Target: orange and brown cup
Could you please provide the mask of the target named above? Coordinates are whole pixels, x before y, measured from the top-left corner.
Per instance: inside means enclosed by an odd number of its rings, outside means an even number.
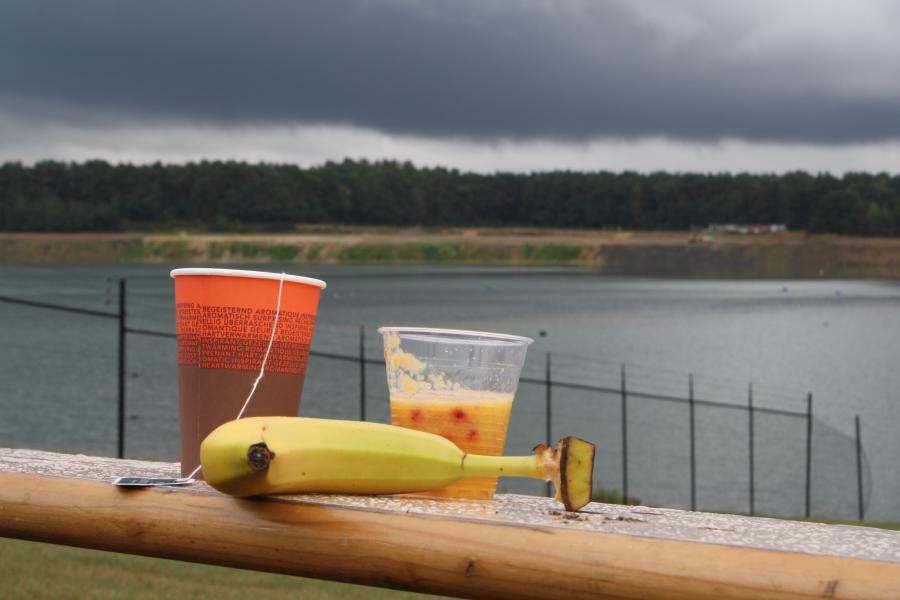
[[[320,294],[326,283],[317,279],[277,273],[224,269],[189,268],[172,270],[175,283],[176,326],[179,375],[181,470],[183,476],[190,474],[199,464],[199,444],[217,426],[236,417],[247,399],[272,339],[263,376],[243,416],[281,415],[297,416]],[[276,331],[272,337],[281,286],[281,294]]]

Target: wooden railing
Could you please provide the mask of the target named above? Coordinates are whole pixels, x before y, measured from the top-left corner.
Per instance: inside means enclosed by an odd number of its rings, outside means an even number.
[[[551,499],[501,494],[494,502],[434,501],[403,497],[301,495],[236,501],[200,483],[186,487],[127,490],[110,485],[112,477],[127,474],[177,476],[178,465],[0,448],[0,535],[8,537],[471,598],[744,599],[859,598],[900,599],[900,532],[630,506],[591,503],[584,513],[566,513]]]

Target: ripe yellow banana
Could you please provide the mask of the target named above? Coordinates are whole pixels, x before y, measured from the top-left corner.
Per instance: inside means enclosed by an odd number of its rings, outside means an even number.
[[[204,478],[211,486],[227,494],[243,497],[264,494],[313,492],[360,494],[388,494],[426,491],[440,488],[466,477],[497,476],[522,476],[555,481],[558,499],[570,510],[577,510],[590,501],[594,445],[574,437],[563,438],[556,449],[539,444],[531,456],[513,457],[466,454],[450,441],[440,436],[420,431],[376,423],[295,417],[254,417],[227,422],[212,432],[201,444],[201,461]]]

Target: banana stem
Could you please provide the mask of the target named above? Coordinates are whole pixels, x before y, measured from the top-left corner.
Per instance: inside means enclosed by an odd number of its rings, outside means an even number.
[[[490,456],[467,454],[463,460],[462,471],[464,477],[476,477],[515,476],[545,479],[544,474],[537,455],[525,456]]]
[[[560,443],[559,448],[549,447],[542,444],[534,447],[535,455],[514,457],[504,456],[465,455],[462,466],[462,477],[489,476],[520,476],[552,481],[556,490],[556,499],[564,503],[566,510],[577,510],[590,500],[591,478],[594,454],[594,446],[575,438],[564,438]],[[583,483],[587,491],[574,501],[570,498],[573,481],[570,474],[563,478],[563,467],[570,455],[570,447],[575,441],[590,449],[586,455],[583,468],[579,461],[575,479]]]

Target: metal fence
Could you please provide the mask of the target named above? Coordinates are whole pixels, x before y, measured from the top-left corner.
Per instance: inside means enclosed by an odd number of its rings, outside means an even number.
[[[720,409],[744,414],[747,439],[747,504],[750,515],[757,512],[757,457],[758,421],[764,415],[791,420],[803,425],[805,454],[802,458],[804,466],[803,507],[802,516],[812,516],[812,451],[814,429],[813,396],[810,392],[805,396],[805,410],[799,411],[754,405],[754,387],[748,384],[745,405],[696,397],[693,375],[687,375],[685,395],[650,392],[630,383],[628,367],[623,363],[619,369],[617,386],[594,385],[554,379],[554,356],[547,352],[542,377],[522,376],[519,387],[537,386],[543,389],[544,436],[548,444],[553,442],[555,406],[560,400],[557,396],[565,392],[577,392],[595,396],[598,402],[617,401],[620,414],[619,432],[621,441],[621,499],[626,502],[631,501],[629,456],[636,442],[629,443],[629,408],[636,400],[657,402],[661,405],[681,405],[687,408],[688,433],[687,437],[690,498],[689,505],[692,510],[698,509],[697,470],[698,407]],[[115,320],[118,328],[117,367],[117,456],[121,458],[126,456],[126,364],[128,335],[149,336],[175,339],[175,333],[128,327],[127,286],[125,278],[118,281],[118,311],[101,311],[11,297],[0,296],[0,302],[56,311],[63,311],[90,317]],[[360,325],[358,352],[354,354],[340,354],[311,350],[310,358],[357,363],[359,376],[358,418],[366,421],[371,400],[367,395],[366,366],[376,365],[383,368],[383,360],[366,357],[366,328]],[[864,458],[859,415],[855,419],[855,442],[856,500],[859,521],[865,519]]]

